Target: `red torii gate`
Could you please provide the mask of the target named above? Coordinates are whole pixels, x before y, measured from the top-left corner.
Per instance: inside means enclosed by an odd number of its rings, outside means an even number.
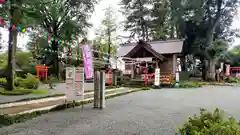
[[[47,80],[48,78],[48,67],[44,65],[40,65],[36,66],[37,75],[35,75],[39,78],[41,78]]]

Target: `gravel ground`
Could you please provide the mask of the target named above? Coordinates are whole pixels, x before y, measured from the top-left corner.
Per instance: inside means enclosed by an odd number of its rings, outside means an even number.
[[[107,107],[103,110],[96,110],[92,109],[92,104],[85,105],[83,109],[77,108],[68,109],[60,112],[52,112],[28,121],[25,123],[15,124],[11,126],[2,128],[0,130],[0,135],[133,135],[137,133],[140,135],[174,135],[176,130],[187,118],[195,113],[198,113],[200,108],[214,109],[214,108],[218,107],[225,110],[226,114],[235,116],[235,118],[240,119],[240,110],[237,105],[240,101],[239,94],[240,96],[240,87],[218,87],[211,86],[197,89],[165,89],[139,92],[107,100],[106,105]]]

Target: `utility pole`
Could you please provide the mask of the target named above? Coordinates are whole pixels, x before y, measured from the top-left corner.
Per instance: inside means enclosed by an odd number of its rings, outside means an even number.
[[[110,59],[111,45],[111,21],[110,23],[111,19],[111,11],[110,13],[111,9],[110,4],[107,10],[107,28],[108,42],[108,57],[107,55],[108,59],[108,68],[110,68]]]

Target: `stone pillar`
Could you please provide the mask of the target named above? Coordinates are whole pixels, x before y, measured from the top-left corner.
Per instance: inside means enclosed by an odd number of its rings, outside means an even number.
[[[100,109],[106,108],[105,107],[105,71],[101,71],[100,74]]]
[[[94,108],[99,108],[100,106],[100,72],[98,71],[96,71],[94,77]]]
[[[133,80],[134,76],[134,63],[132,61],[131,66],[131,77]]]

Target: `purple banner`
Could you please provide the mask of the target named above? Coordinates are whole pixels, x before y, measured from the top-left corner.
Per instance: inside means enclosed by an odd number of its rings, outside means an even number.
[[[87,45],[83,45],[82,47],[82,51],[84,62],[84,70],[86,79],[90,79],[93,78],[93,73],[92,58],[92,52],[89,46]]]

